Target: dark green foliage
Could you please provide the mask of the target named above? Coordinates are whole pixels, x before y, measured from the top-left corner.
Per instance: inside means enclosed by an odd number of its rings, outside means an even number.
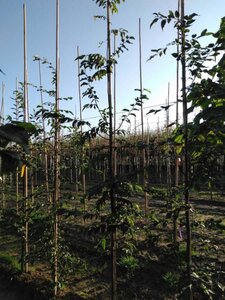
[[[15,171],[17,168],[21,168],[23,164],[23,161],[20,154],[12,150],[8,150],[4,149],[6,150],[0,150],[0,156],[2,161],[1,164],[1,173],[4,174],[8,174]]]
[[[28,147],[29,134],[28,133],[25,129],[19,126],[17,126],[13,124],[5,124],[0,127],[1,146],[4,147],[10,142],[14,142],[22,146],[25,152],[27,153],[29,152]]]
[[[149,192],[153,199],[164,200],[166,199],[166,195],[167,193],[166,189],[160,188],[155,188],[153,187],[149,189]]]
[[[137,205],[130,201],[128,197],[133,196],[137,191],[140,192],[140,188],[138,185],[118,180],[114,182],[115,200],[115,210],[114,214],[106,214],[100,215],[101,210],[108,204],[110,203],[110,196],[111,182],[103,182],[102,184],[95,186],[89,190],[86,196],[88,199],[92,199],[93,197],[97,197],[96,206],[97,212],[91,213],[86,214],[85,218],[100,218],[100,224],[90,229],[97,232],[99,231],[107,235],[111,233],[114,228],[120,229],[123,233],[127,233],[133,230],[135,216],[136,218],[139,214],[139,208]]]
[[[1,159],[0,172],[4,174],[7,174],[16,170],[16,168],[20,166],[25,163],[26,159],[25,159],[23,151],[27,154],[29,154],[29,139],[32,134],[37,133],[35,126],[30,123],[18,122],[14,122],[0,126],[0,155]],[[12,143],[21,146],[22,150],[19,150],[17,146],[11,147]]]

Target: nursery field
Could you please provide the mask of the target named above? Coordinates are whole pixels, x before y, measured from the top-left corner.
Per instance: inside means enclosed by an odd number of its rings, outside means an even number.
[[[186,269],[185,265],[186,255],[185,227],[180,225],[177,231],[177,243],[173,243],[173,224],[172,219],[168,212],[168,201],[165,188],[155,187],[149,195],[149,206],[146,216],[141,213],[135,217],[132,233],[119,233],[117,237],[118,283],[118,299],[184,299]],[[62,214],[60,220],[61,237],[66,248],[62,254],[69,257],[69,263],[62,259],[65,267],[62,286],[57,299],[110,299],[110,240],[102,233],[96,230],[100,221],[100,217],[95,218],[94,214],[96,199],[91,200],[87,203],[88,209],[88,214],[83,212],[83,206],[76,198],[76,194],[70,190],[75,187],[67,185],[67,189],[63,191],[64,198],[68,199],[62,203]],[[214,299],[224,299],[225,271],[225,244],[224,240],[225,226],[225,197],[219,193],[213,192],[213,196],[208,191],[199,193],[191,192],[192,220],[192,248],[193,270],[193,286],[195,299],[206,299],[210,297]],[[34,296],[38,299],[51,299],[51,268],[46,256],[37,252],[40,247],[47,247],[41,251],[47,251],[48,244],[43,245],[43,237],[46,233],[43,228],[36,228],[41,219],[37,217],[31,227],[35,233],[35,237],[30,236],[31,241],[30,252],[31,260],[29,273],[21,276],[20,265],[20,255],[21,241],[15,231],[15,219],[12,223],[12,209],[6,208],[1,215],[0,249],[1,271],[1,292],[5,299],[29,299]],[[144,209],[143,200],[143,193],[135,193],[130,201],[139,205],[140,211]],[[103,217],[107,212],[107,207],[103,207],[100,213]],[[184,216],[182,212],[179,218],[179,223],[184,224]],[[12,207],[16,204],[9,201],[7,205]],[[41,199],[35,199],[38,203]],[[22,292],[23,298],[19,298]],[[15,298],[16,292],[19,296]],[[90,217],[93,212],[93,218]]]
[[[151,91],[143,86],[142,35],[142,23],[139,17],[137,46],[138,50],[138,71],[131,71],[133,59],[128,59],[127,74],[117,78],[121,71],[117,67],[122,57],[136,40],[126,29],[113,27],[120,7],[125,0],[94,0],[95,5],[103,15],[95,15],[94,20],[99,21],[105,32],[104,42],[99,42],[99,53],[80,54],[79,46],[74,60],[77,65],[77,95],[75,103],[72,97],[61,96],[61,86],[66,89],[65,80],[60,81],[60,54],[60,0],[55,0],[55,63],[50,62],[47,58],[35,55],[32,62],[38,69],[38,83],[28,82],[27,51],[27,23],[26,2],[23,6],[23,82],[16,80],[16,88],[12,95],[13,106],[9,116],[4,116],[5,98],[5,84],[2,82],[2,97],[0,113],[0,300],[57,300],[87,299],[116,300],[225,300],[225,59],[225,16],[220,20],[217,31],[211,32],[207,28],[198,33],[191,32],[198,17],[198,13],[185,14],[185,0],[177,0],[177,9],[164,14],[157,12],[149,23],[149,30],[155,30],[156,43],[161,41],[158,29],[163,31],[169,26],[172,40],[161,48],[151,49],[147,61],[150,65],[154,59],[162,59],[169,54],[174,64],[164,66],[158,75],[153,66],[151,70],[161,89],[164,73],[173,67],[175,87],[171,102],[169,81],[166,100],[163,105],[157,97],[151,99]],[[122,92],[127,91],[128,86],[138,73],[137,85],[132,87],[137,96],[127,105],[130,95],[117,97],[117,83],[122,83]],[[69,22],[70,6],[62,1],[64,10],[61,16]],[[154,100],[157,104],[144,105],[147,100]],[[40,7],[33,21],[40,19]],[[91,6],[83,7],[85,1],[80,1],[80,5],[87,11]],[[7,77],[6,73],[0,68],[0,75]],[[122,102],[127,107],[117,109]],[[30,100],[38,98],[37,105]],[[86,35],[82,33],[87,44]],[[155,126],[151,128],[152,120]]]

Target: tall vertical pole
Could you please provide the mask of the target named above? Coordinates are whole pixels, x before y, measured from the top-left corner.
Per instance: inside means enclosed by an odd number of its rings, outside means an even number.
[[[141,127],[142,141],[144,138],[144,123],[143,118],[144,120],[143,114],[143,110],[142,95],[143,91],[142,68],[142,48],[141,31],[141,18],[139,18],[139,73],[140,85],[140,89],[141,105]]]
[[[55,94],[55,109],[57,117],[55,119],[55,135],[54,140],[55,144],[54,151],[54,199],[53,203],[54,209],[54,256],[54,295],[56,296],[58,293],[58,269],[59,247],[58,243],[59,227],[59,218],[57,209],[59,201],[60,193],[60,124],[58,115],[59,113],[59,0],[56,0],[56,62],[55,60],[56,68]]]
[[[28,121],[27,106],[28,97],[27,96],[27,30],[26,13],[26,4],[23,4],[23,11],[24,29],[24,122],[26,122]]]
[[[166,105],[168,106],[166,113],[166,125],[167,141],[168,152],[167,157],[167,187],[168,193],[169,193],[171,186],[171,164],[169,154],[170,152],[168,139],[169,137],[169,113],[170,97],[170,83],[168,83],[168,92],[167,101]]]
[[[114,138],[114,160],[113,158],[114,164],[114,174],[116,177],[117,173],[117,157],[116,140],[116,107],[116,91],[117,87],[116,82],[116,64],[114,61],[114,82],[113,80],[114,86],[113,85],[114,91],[113,90],[114,101],[114,106],[113,104],[114,110],[114,114],[113,112],[114,118],[114,126],[113,124],[114,135],[113,140]],[[114,53],[116,53],[116,41],[117,31],[114,31]]]
[[[141,129],[142,143],[144,144],[144,122],[143,103],[143,85],[142,66],[142,48],[141,29],[141,18],[139,18],[139,68],[140,84],[140,88],[141,108]],[[142,183],[145,188],[146,185],[146,168],[145,149],[143,145],[142,153],[141,164],[142,179]],[[147,214],[148,204],[147,193],[145,190],[144,197],[144,207],[145,215]]]
[[[107,68],[107,93],[108,97],[109,117],[109,165],[108,178],[111,183],[110,191],[111,211],[112,216],[116,213],[115,192],[115,178],[113,164],[113,121],[112,98],[112,77],[110,65],[111,55],[111,21],[110,19],[111,1],[107,0],[107,61],[108,59]],[[113,228],[111,234],[111,258],[112,280],[112,300],[117,300],[117,279],[116,256],[116,230],[117,229]]]
[[[178,127],[179,117],[179,83],[180,79],[179,68],[180,63],[178,59],[177,61],[176,68],[176,128]],[[179,157],[176,157],[175,166],[175,186],[178,187],[179,183]],[[179,56],[180,46],[180,29],[177,29],[177,53]],[[180,0],[178,0],[178,11],[180,14]]]
[[[176,69],[176,126],[178,126],[179,118],[179,87],[179,80],[180,82],[179,73],[179,60],[177,60]],[[180,46],[180,29],[177,29],[177,53],[179,56]],[[180,5],[180,0],[178,0],[178,9],[179,15],[181,10]]]
[[[29,206],[28,199],[28,169],[26,165],[24,169],[23,182],[23,195],[24,199],[25,219],[25,226],[24,239],[23,244],[24,242],[23,249],[24,253],[23,258],[21,263],[22,265],[22,271],[28,272],[29,267],[28,262],[29,246],[28,242],[29,242],[28,237],[29,225],[27,219],[28,221],[28,204]],[[26,4],[23,4],[23,8],[24,34],[24,122],[28,122],[27,105],[28,101],[27,92],[27,34],[26,13]],[[24,264],[25,261],[25,265]]]
[[[0,125],[4,124],[4,99],[5,89],[5,85],[3,81],[2,83],[2,99],[1,104],[0,119]]]
[[[180,62],[181,61],[177,60],[176,67],[176,128],[178,128],[179,122],[179,89],[180,73],[179,75],[180,67]],[[176,153],[175,164],[175,187],[179,188],[179,166],[180,162],[179,157]],[[177,243],[177,217],[176,213],[173,213],[173,240],[175,246]],[[180,28],[177,28],[177,55],[179,55],[180,49],[180,35],[181,31]],[[177,9],[179,13],[179,18],[181,17],[180,14],[180,0],[178,0],[178,7]]]
[[[182,91],[183,111],[183,115],[184,137],[184,191],[185,189],[184,195],[186,207],[185,217],[186,215],[186,253],[187,273],[188,295],[188,299],[191,300],[193,299],[192,289],[191,272],[192,257],[191,256],[191,235],[190,212],[189,189],[189,163],[188,142],[189,144],[188,135],[188,115],[187,108],[186,85],[186,52],[185,47],[186,41],[185,30],[184,7],[184,0],[181,0],[181,55],[182,77]]]
[[[78,64],[77,62],[78,76],[78,89],[79,103],[80,121],[84,120],[83,119],[82,112],[82,103],[81,99],[82,101],[81,93],[80,78],[79,76],[80,72],[80,61],[79,59],[77,60]],[[77,57],[79,57],[80,56],[79,47],[78,45],[77,47]],[[83,128],[81,125],[81,133],[83,132]]]
[[[4,103],[5,89],[5,85],[3,81],[2,84],[2,99],[1,103],[0,120],[0,125],[3,125],[4,123]],[[2,180],[1,184],[2,190],[2,208],[4,209],[6,208],[5,195],[5,174],[2,174]]]
[[[78,64],[78,85],[79,101],[80,119],[81,122],[83,120],[82,109],[82,102],[81,91],[80,78],[79,73],[80,75],[80,63],[79,59],[77,60]],[[82,151],[81,166],[81,174],[82,182],[83,192],[85,195],[86,191],[86,178],[84,168],[84,147],[82,147]],[[86,211],[87,207],[86,200],[84,200],[84,211]],[[79,52],[79,45],[77,48],[77,55],[79,58],[80,53]],[[81,135],[83,131],[83,126],[81,124]]]
[[[46,189],[47,197],[49,203],[51,202],[50,200],[51,198],[49,192],[49,182],[48,165],[48,157],[46,140],[47,136],[46,137],[46,132],[44,116],[42,114],[42,118],[43,136],[44,141],[43,143],[44,149],[44,153],[45,171],[45,185]],[[41,105],[42,109],[44,109],[43,96],[42,76],[41,67],[41,62],[39,58],[38,63],[39,79],[40,93]]]
[[[16,173],[16,212],[18,216],[19,213],[19,177],[18,173],[19,171],[17,166]],[[16,121],[18,121],[18,114],[19,116],[18,107],[18,80],[16,77],[16,95],[15,102],[16,100],[15,107],[15,113]]]

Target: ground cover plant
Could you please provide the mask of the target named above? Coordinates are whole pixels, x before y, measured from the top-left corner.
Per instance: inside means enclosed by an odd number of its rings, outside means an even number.
[[[120,122],[114,122],[116,102],[113,103],[112,78],[121,55],[126,55],[134,39],[125,29],[112,29],[113,15],[119,11],[120,0],[95,0],[96,4],[103,9],[103,14],[95,18],[103,20],[106,31],[106,57],[99,53],[89,54],[80,54],[76,59],[79,65],[79,82],[84,96],[90,100],[82,109],[99,110],[100,118],[96,127],[80,118],[72,118],[70,112],[62,110],[60,106],[63,101],[71,101],[70,97],[60,98],[58,93],[59,77],[59,56],[57,42],[55,67],[48,60],[35,56],[39,69],[39,84],[34,86],[40,94],[41,102],[33,116],[27,116],[26,97],[28,83],[26,73],[20,90],[15,91],[15,109],[9,123],[0,126],[1,183],[0,222],[0,257],[1,281],[0,297],[9,298],[6,291],[11,285],[18,297],[47,299],[225,299],[225,250],[224,235],[225,231],[224,158],[224,71],[225,19],[221,19],[219,30],[213,34],[204,29],[199,35],[190,33],[196,14],[185,15],[183,0],[178,10],[167,15],[156,13],[150,24],[153,28],[160,22],[161,27],[172,24],[179,37],[164,48],[154,49],[150,59],[166,54],[170,45],[179,47],[172,55],[176,61],[182,65],[182,89],[181,98],[184,114],[182,124],[156,132],[147,131],[140,134],[128,134],[122,126],[125,122],[129,123],[140,111],[143,104],[148,98],[143,89],[137,89],[139,95],[128,108],[124,108]],[[52,90],[45,89],[41,79],[41,68],[44,64],[52,73]],[[107,108],[101,108],[101,99],[95,87],[97,81],[106,82]],[[214,42],[202,47],[201,40],[208,36],[214,37]],[[56,35],[58,36],[59,1],[57,1]],[[112,50],[112,36],[117,37],[118,46]],[[188,114],[197,109],[193,122],[188,120]],[[156,114],[159,110],[149,110],[149,114]],[[215,64],[208,66],[206,62],[214,60]],[[187,74],[192,81],[187,87]],[[48,102],[43,101],[43,95],[49,98]],[[67,135],[60,134],[66,127]],[[159,109],[169,110],[168,106]]]

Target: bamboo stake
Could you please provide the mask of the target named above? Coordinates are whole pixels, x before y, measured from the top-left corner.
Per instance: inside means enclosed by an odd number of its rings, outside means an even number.
[[[139,18],[139,69],[140,85],[140,91],[141,101],[142,99],[143,86],[142,81],[143,81],[142,78],[142,49],[141,32],[141,18]],[[144,137],[144,130],[143,113],[143,103],[141,103],[141,127],[142,141]]]
[[[0,119],[0,125],[3,125],[4,123],[4,99],[5,89],[5,85],[3,81],[2,84],[2,99],[1,104]]]
[[[109,117],[109,179],[111,183],[110,193],[111,207],[111,212],[113,216],[116,211],[115,195],[114,190],[114,184],[115,178],[113,164],[113,123],[112,100],[112,89],[111,82],[112,84],[111,72],[109,62],[107,65],[107,93],[108,97]],[[116,245],[117,247],[116,234],[116,229],[113,227],[111,235],[111,256],[112,278],[112,300],[117,300],[117,277],[116,258],[117,252]],[[110,0],[107,0],[107,57],[109,61],[111,58],[111,33],[110,10]]]
[[[1,103],[0,120],[0,125],[3,125],[4,123],[4,101],[5,89],[5,85],[3,81],[2,84],[2,99]],[[1,183],[2,189],[2,208],[4,209],[6,208],[5,195],[5,182],[6,182],[5,178],[5,174],[2,174],[2,179]]]
[[[55,144],[54,155],[54,200],[53,204],[54,208],[54,261],[54,295],[56,296],[58,293],[58,265],[59,247],[58,243],[59,229],[59,218],[57,208],[59,202],[60,192],[60,128],[59,117],[57,116],[55,120],[55,135],[54,140]],[[59,0],[56,0],[56,78],[55,87],[56,91],[55,92],[55,106],[56,116],[59,112]]]
[[[79,181],[78,176],[79,178],[78,173],[78,158],[76,154],[74,162],[75,168],[75,188],[76,196],[78,195],[79,189]],[[76,103],[75,104],[75,119],[77,118]]]
[[[185,198],[186,210],[185,214],[186,218],[186,253],[187,273],[188,295],[188,299],[191,300],[193,299],[191,272],[192,259],[191,252],[191,235],[190,212],[189,189],[189,175],[188,142],[189,144],[188,135],[188,117],[187,108],[186,85],[186,52],[185,48],[186,40],[185,32],[184,27],[185,29],[184,8],[184,0],[181,0],[181,25],[182,29],[181,36],[182,40],[181,47],[181,54],[182,76],[182,89],[183,111],[184,135],[184,180],[185,178],[184,184],[185,192],[184,196]]]
[[[179,99],[179,79],[180,81],[179,75],[180,77],[179,70],[179,63],[180,63],[177,59],[176,70],[176,128],[178,128],[179,116],[179,105],[178,107]],[[179,185],[179,165],[180,161],[178,156],[176,154],[175,165],[175,187],[178,187]],[[177,243],[177,217],[175,213],[173,215],[173,240],[175,246]],[[179,56],[180,48],[180,29],[177,29],[177,53]],[[180,14],[180,0],[178,0],[178,11]]]
[[[19,182],[18,173],[19,171],[17,166],[16,173],[16,212],[18,216],[19,213]],[[16,77],[16,99],[15,97],[16,105],[16,109],[15,113],[16,121],[18,121],[18,81]]]
[[[116,87],[117,89],[116,82],[116,64],[114,61],[114,82],[113,80],[114,86],[113,85],[114,90],[114,94],[113,92],[114,98],[114,127],[113,125],[114,135],[113,137],[114,141],[114,171],[114,175],[117,176],[117,158],[116,141]],[[114,31],[114,53],[116,53],[116,41],[117,31]]]
[[[169,143],[167,142],[168,151],[167,160],[167,187],[168,193],[169,193],[171,186],[171,164],[169,154]],[[167,140],[168,142],[169,134],[169,113],[170,97],[170,83],[168,83],[168,95],[166,104],[168,107],[166,114],[166,126]]]
[[[27,166],[24,167],[23,184],[23,195],[24,199],[25,219],[25,230],[24,235],[22,256],[21,265],[21,269],[27,273],[29,270],[28,258],[29,252],[29,239],[28,235],[29,231],[28,216],[28,207],[29,203],[28,202],[28,170]],[[27,100],[28,102],[27,95],[27,34],[26,13],[26,4],[23,4],[23,12],[24,30],[23,35],[24,33],[24,122],[28,122],[27,107]]]
[[[26,4],[23,4],[23,9],[24,27],[24,122],[26,122],[28,121],[27,110],[27,32],[26,15]]]
[[[142,49],[141,30],[141,18],[139,18],[139,64],[140,84],[140,88],[141,108],[141,130],[142,142],[144,145],[144,123],[143,104],[143,98],[142,100],[143,92],[143,87],[142,64]],[[142,183],[145,189],[146,185],[146,162],[145,153],[145,149],[143,146],[142,152],[141,165],[142,179]],[[147,215],[148,205],[148,198],[146,190],[144,193],[144,207],[145,215]]]
[[[179,79],[180,81],[179,75],[180,77],[179,70],[179,62],[177,59],[176,70],[176,127],[178,127],[179,117],[179,105],[178,107],[179,99]],[[176,157],[175,170],[175,186],[178,187],[179,185],[179,157]],[[179,54],[180,50],[179,39],[180,41],[180,31],[181,30],[177,29],[177,41],[178,39],[177,46],[177,54]],[[178,11],[180,14],[180,0],[178,0]]]
[[[42,120],[43,134],[44,144],[43,142],[44,150],[44,155],[45,173],[45,185],[46,189],[47,197],[49,204],[51,201],[51,199],[49,191],[49,182],[48,165],[48,157],[46,141],[47,136],[46,134],[45,121],[42,113]],[[43,91],[42,80],[41,63],[40,59],[39,58],[38,63],[39,78],[40,92],[40,96],[42,109],[44,108],[43,97]]]

